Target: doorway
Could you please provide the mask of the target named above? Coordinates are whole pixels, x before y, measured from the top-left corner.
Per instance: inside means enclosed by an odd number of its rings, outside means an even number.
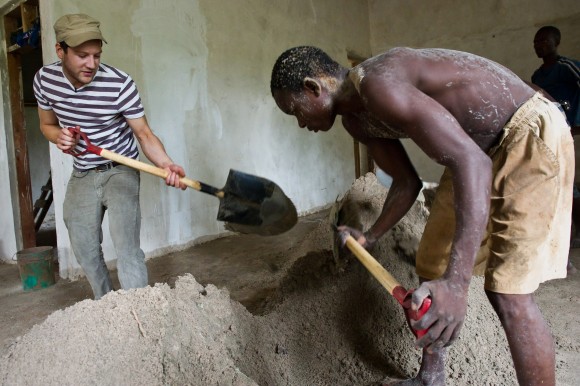
[[[8,82],[2,86],[8,89],[5,95],[9,95],[11,128],[6,128],[6,141],[13,144],[14,154],[8,156],[9,168],[13,169],[13,202],[17,203],[18,209],[14,211],[18,245],[19,249],[30,248],[40,245],[49,245],[56,246],[56,235],[48,235],[43,223],[46,218],[53,217],[52,202],[52,190],[50,174],[50,159],[48,142],[40,131],[36,100],[33,93],[33,80],[35,73],[43,66],[40,33],[40,17],[38,0],[26,0],[16,4],[3,15],[7,51],[6,56]]]

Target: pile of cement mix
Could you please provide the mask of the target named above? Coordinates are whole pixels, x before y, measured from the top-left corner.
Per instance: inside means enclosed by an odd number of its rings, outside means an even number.
[[[414,348],[414,339],[406,324],[402,308],[355,258],[343,252],[338,256],[332,253],[335,243],[330,225],[334,218],[322,223],[301,244],[289,251],[288,261],[292,261],[276,292],[258,314],[252,315],[239,303],[231,299],[227,290],[208,285],[204,287],[188,274],[178,279],[173,289],[163,284],[136,290],[112,292],[98,301],[86,300],[51,315],[41,324],[35,326],[10,347],[0,364],[0,382],[4,385],[166,385],[370,385],[388,377],[414,377],[420,365],[420,351]],[[470,288],[468,313],[460,338],[448,351],[447,376],[449,385],[491,384],[516,385],[516,380],[503,331],[485,296],[481,279],[475,277]],[[406,217],[378,243],[371,254],[406,287],[411,288],[418,284],[413,265],[413,257],[429,211],[422,202],[418,200]],[[368,228],[380,212],[387,192],[371,173],[357,180],[339,203],[340,210],[336,215],[343,222]]]

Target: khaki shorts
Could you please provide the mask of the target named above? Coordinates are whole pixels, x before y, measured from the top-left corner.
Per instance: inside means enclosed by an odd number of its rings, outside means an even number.
[[[564,116],[554,104],[537,93],[520,107],[504,128],[504,133],[498,145],[488,152],[493,162],[493,174],[490,215],[486,235],[483,240],[474,267],[474,275],[485,275],[485,288],[493,292],[509,294],[528,294],[534,292],[543,281],[566,277],[571,225],[572,192],[574,173],[574,150],[572,137]],[[418,276],[428,279],[435,279],[441,276],[447,268],[452,241],[455,233],[455,219],[451,173],[447,168],[441,179],[416,257]]]

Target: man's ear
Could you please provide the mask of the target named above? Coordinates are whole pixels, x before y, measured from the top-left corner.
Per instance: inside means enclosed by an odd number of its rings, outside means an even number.
[[[321,91],[321,86],[319,82],[315,79],[310,77],[306,77],[303,83],[306,90],[312,92],[316,97],[320,96],[322,89]]]
[[[62,60],[63,58],[64,53],[64,49],[61,47],[60,43],[56,43],[55,46],[56,53],[59,59]]]

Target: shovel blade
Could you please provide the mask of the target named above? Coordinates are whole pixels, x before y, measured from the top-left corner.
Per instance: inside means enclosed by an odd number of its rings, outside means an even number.
[[[266,236],[275,235],[288,231],[297,223],[297,212],[293,203],[275,183],[267,179],[231,169],[223,191],[224,195],[220,202],[217,219],[225,222],[226,229],[241,233],[257,234]]]

